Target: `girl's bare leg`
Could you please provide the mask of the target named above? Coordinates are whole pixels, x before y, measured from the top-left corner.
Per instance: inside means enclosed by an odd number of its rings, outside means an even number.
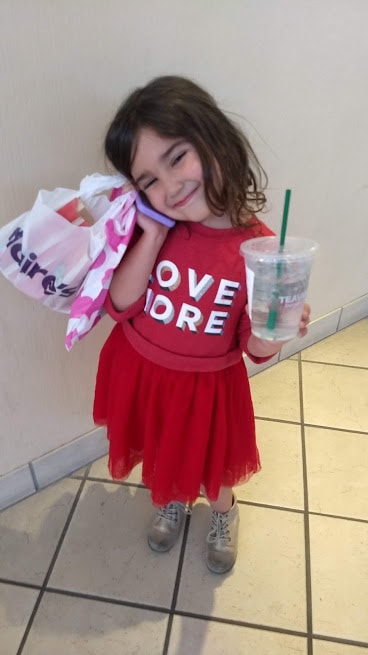
[[[218,497],[216,501],[211,501],[207,499],[209,503],[212,510],[220,513],[224,513],[228,512],[231,508],[233,504],[233,489],[230,487],[224,487],[224,486],[220,488]]]

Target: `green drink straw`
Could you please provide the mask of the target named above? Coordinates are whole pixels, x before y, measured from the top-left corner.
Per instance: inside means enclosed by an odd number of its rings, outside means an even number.
[[[283,212],[282,222],[279,245],[279,253],[283,252],[285,241],[287,224],[288,218],[291,190],[287,189],[285,193],[284,207]],[[275,328],[277,313],[278,297],[277,288],[274,293],[272,302],[270,310],[267,319],[266,328],[272,330]],[[281,274],[281,262],[278,262],[277,267],[277,279],[279,279]]]

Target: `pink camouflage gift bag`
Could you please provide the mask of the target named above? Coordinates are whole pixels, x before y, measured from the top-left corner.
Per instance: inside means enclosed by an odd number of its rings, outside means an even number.
[[[131,238],[134,228],[135,220],[130,220],[129,213],[132,209],[132,203],[134,202],[139,211],[170,228],[174,226],[175,222],[167,216],[158,213],[151,207],[147,206],[135,191],[131,191],[124,194],[122,186],[112,189],[109,200],[113,203],[120,197],[123,201],[122,221],[124,217],[126,233],[120,234],[120,222],[107,221],[105,228],[107,242],[103,250],[91,266],[84,281],[71,305],[65,343],[67,349],[69,350],[75,342],[87,334],[97,323],[104,314],[103,306],[114,270],[119,263]]]
[[[103,249],[90,266],[86,276],[73,301],[70,308],[65,343],[66,349],[70,350],[74,343],[86,336],[90,331],[100,320],[105,313],[103,307],[114,270],[120,262],[130,241],[134,230],[136,215],[136,207],[134,203],[137,193],[131,190],[122,195],[121,187],[112,189],[110,197],[111,206],[117,202],[121,212],[114,218],[107,218],[104,224],[106,242]]]
[[[69,189],[58,188],[53,191],[40,190],[32,208],[0,229],[0,271],[17,289],[53,310],[69,314],[65,345],[68,350],[94,327],[104,314],[103,305],[113,272],[122,259],[133,232],[136,218],[135,201],[137,194],[133,189],[123,194],[122,189],[125,180],[121,175],[105,176],[96,173],[83,178],[78,191]],[[85,219],[85,210],[88,215],[89,224]]]

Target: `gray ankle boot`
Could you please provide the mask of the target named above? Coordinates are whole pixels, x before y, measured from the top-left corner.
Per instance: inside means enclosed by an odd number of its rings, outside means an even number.
[[[157,552],[166,552],[172,548],[178,539],[184,516],[186,508],[184,504],[177,502],[171,502],[167,505],[159,508],[152,525],[149,530],[148,535],[148,543],[151,549]]]
[[[227,512],[223,513],[212,511],[211,516],[211,520],[210,531],[207,537],[207,553],[206,562],[208,569],[215,573],[224,573],[230,570],[235,563],[237,555],[238,543],[239,517],[239,512],[235,496],[234,496],[232,508]]]

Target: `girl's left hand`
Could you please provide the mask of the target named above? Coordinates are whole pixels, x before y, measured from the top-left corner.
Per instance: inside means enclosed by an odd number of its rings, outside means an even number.
[[[298,337],[302,337],[306,335],[307,333],[307,325],[309,324],[310,320],[310,313],[311,309],[309,305],[310,304],[305,304],[303,310],[299,325]]]
[[[250,334],[248,341],[248,349],[250,353],[256,357],[268,357],[276,355],[287,342],[285,341],[270,341],[259,338],[252,334]],[[310,305],[305,303],[299,324],[299,330],[297,336],[302,337],[307,334],[307,326],[310,320]],[[248,313],[248,309],[246,306],[246,310]]]

